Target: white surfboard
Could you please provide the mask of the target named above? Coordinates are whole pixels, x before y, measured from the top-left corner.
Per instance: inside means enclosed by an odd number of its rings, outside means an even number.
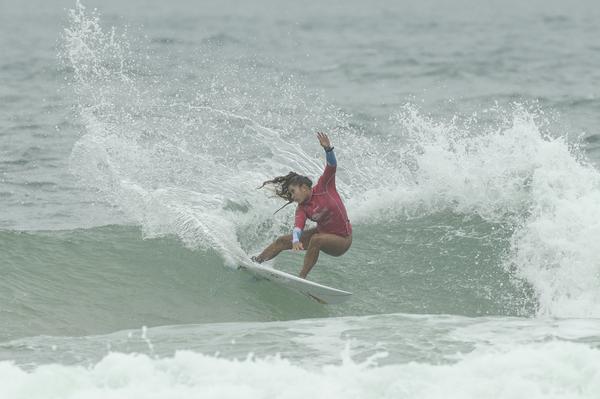
[[[240,268],[244,269],[259,277],[267,279],[286,288],[294,290],[311,298],[322,304],[338,304],[346,301],[352,294],[349,292],[341,290],[307,280],[273,268],[249,261],[241,265]]]

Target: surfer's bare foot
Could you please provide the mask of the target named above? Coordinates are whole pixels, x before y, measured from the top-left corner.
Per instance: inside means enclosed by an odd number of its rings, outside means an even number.
[[[252,256],[251,259],[253,261],[260,264],[260,263],[264,262],[264,259],[259,256],[261,255],[256,255],[258,256]]]

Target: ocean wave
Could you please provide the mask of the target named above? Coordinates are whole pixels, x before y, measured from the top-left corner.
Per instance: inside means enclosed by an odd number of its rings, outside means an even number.
[[[327,365],[315,370],[297,366],[278,356],[259,358],[249,355],[243,360],[232,360],[186,351],[177,351],[173,357],[155,358],[146,355],[111,353],[97,363],[87,367],[52,364],[25,371],[10,362],[0,362],[0,396],[10,399],[60,397],[93,398],[129,398],[133,396],[152,398],[188,397],[201,396],[205,398],[304,398],[308,396],[316,398],[347,397],[376,398],[479,398],[483,396],[498,398],[522,398],[525,391],[532,398],[561,398],[565,397],[596,398],[600,393],[599,376],[600,352],[586,345],[561,342],[551,342],[531,345],[518,345],[503,351],[475,351],[461,357],[458,362],[448,365],[439,365],[415,362],[377,367],[377,360],[380,354],[360,363],[353,362],[347,350],[342,353],[341,363]]]
[[[435,220],[437,214],[463,215],[463,219],[480,218],[489,228],[486,238],[497,238],[490,266],[501,285],[508,274],[512,277],[510,292],[523,292],[522,284],[533,288],[541,315],[599,317],[599,255],[591,249],[600,236],[598,217],[600,213],[600,175],[569,137],[549,134],[544,124],[551,123],[541,110],[517,104],[509,108],[484,108],[471,115],[456,115],[445,122],[423,114],[414,104],[408,104],[393,116],[390,129],[376,135],[352,128],[351,117],[305,89],[292,77],[258,71],[252,63],[223,65],[208,61],[201,65],[211,72],[191,83],[151,81],[130,71],[147,68],[141,54],[129,55],[127,37],[102,29],[98,14],[88,14],[80,5],[70,13],[70,25],[65,32],[65,56],[74,71],[73,86],[78,97],[85,130],[71,152],[70,167],[81,183],[98,191],[106,201],[118,207],[139,224],[146,237],[176,236],[191,249],[216,250],[230,268],[251,253],[260,250],[278,235],[289,232],[292,209],[272,215],[279,203],[256,188],[261,182],[292,170],[318,178],[324,165],[323,155],[316,143],[308,141],[307,131],[329,129],[339,154],[338,188],[357,232],[363,226],[396,226],[412,219]],[[479,251],[462,253],[463,263],[478,267],[484,246]],[[438,257],[455,252],[458,246],[437,242]],[[421,259],[417,266],[427,268],[429,253],[421,246]],[[400,262],[408,267],[406,258],[392,258],[383,261]],[[387,250],[374,246],[371,258]],[[456,238],[463,228],[460,224],[452,227]],[[418,232],[422,237],[432,225]],[[525,302],[521,293],[515,301]]]

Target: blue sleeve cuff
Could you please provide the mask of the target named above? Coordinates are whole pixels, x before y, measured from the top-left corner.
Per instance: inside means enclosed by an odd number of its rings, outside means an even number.
[[[336,166],[337,164],[336,158],[333,150],[326,152],[326,160],[328,164],[332,166]]]
[[[295,243],[300,241],[300,238],[302,234],[302,229],[296,227],[293,229],[292,236],[292,242]]]

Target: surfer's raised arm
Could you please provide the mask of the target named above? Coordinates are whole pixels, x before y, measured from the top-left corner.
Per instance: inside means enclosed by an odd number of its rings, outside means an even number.
[[[326,151],[326,155],[327,165],[329,165],[335,167],[337,166],[335,155],[333,152],[334,147],[331,144],[330,140],[326,134],[321,132],[317,132],[317,138],[318,138],[321,145],[324,149]]]
[[[335,147],[331,146],[330,140],[326,134],[318,131],[317,136],[321,145],[326,153],[326,166],[322,176],[319,179],[318,184],[323,186],[326,190],[331,188],[335,190],[335,174],[337,166],[337,162],[334,151],[333,151]]]

